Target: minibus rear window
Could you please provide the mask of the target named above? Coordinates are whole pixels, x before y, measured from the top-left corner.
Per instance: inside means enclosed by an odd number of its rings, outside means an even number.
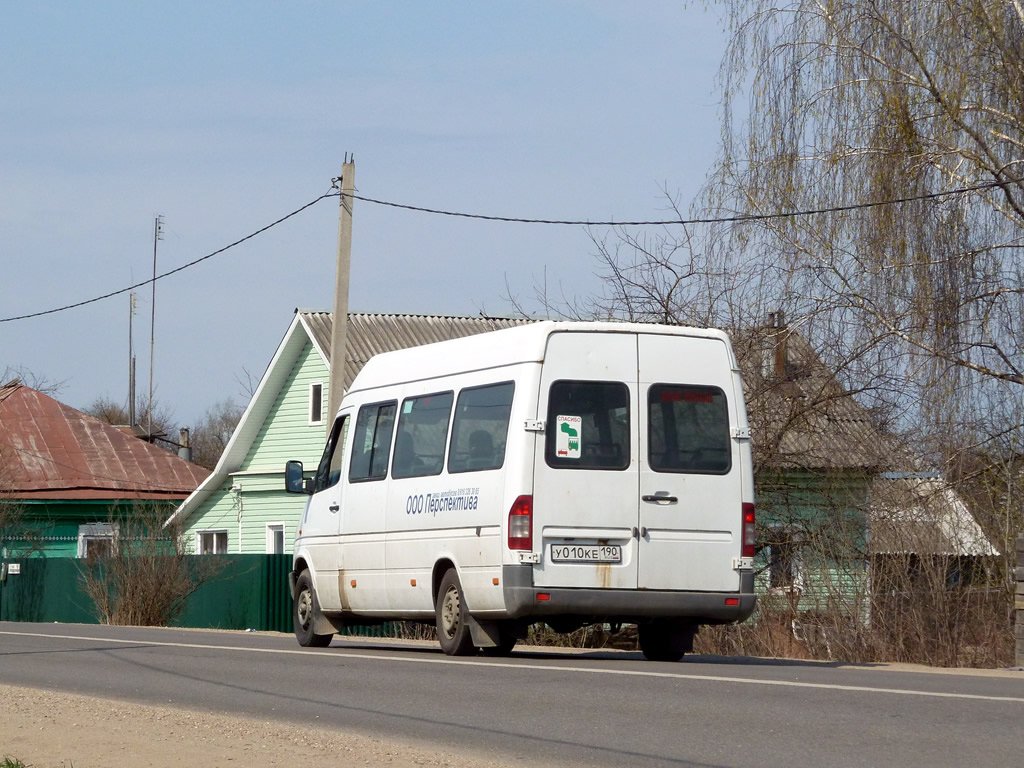
[[[513,381],[462,390],[459,395],[454,418],[448,464],[449,473],[480,471],[500,468],[503,464],[514,389]]]
[[[386,477],[397,404],[393,401],[388,403],[361,406],[358,413],[352,447],[352,457],[349,470],[349,479],[354,482],[382,479]]]
[[[561,380],[552,384],[550,388],[547,421],[545,426],[546,438],[545,458],[548,465],[555,468],[623,470],[630,465],[630,438],[629,389],[625,383],[614,382]]]
[[[654,471],[694,473],[727,474],[731,467],[731,446],[729,426],[728,403],[724,392],[716,387],[669,384],[653,384],[648,391],[648,441],[649,463]]]

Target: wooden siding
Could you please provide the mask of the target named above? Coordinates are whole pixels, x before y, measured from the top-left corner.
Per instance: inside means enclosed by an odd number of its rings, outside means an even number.
[[[307,340],[242,464],[188,519],[189,538],[194,542],[196,530],[228,530],[228,553],[266,553],[266,525],[272,523],[285,523],[285,553],[291,553],[297,526],[307,500],[307,496],[287,494],[284,490],[284,467],[286,460],[299,459],[310,472],[315,470],[326,443],[327,424],[309,425],[309,392],[311,383],[322,383],[322,411],[326,415],[329,371],[312,343]],[[241,541],[239,537],[239,513],[241,518]]]
[[[190,546],[197,551],[195,535],[198,531],[215,530],[226,530],[228,538],[228,553],[238,552],[238,511],[236,494],[230,490],[233,482],[229,479],[213,492],[200,508],[187,519],[186,538]]]
[[[871,476],[867,474],[793,472],[779,475],[760,477],[756,489],[758,502],[759,552],[755,559],[756,591],[762,595],[788,595],[787,602],[797,610],[814,612],[832,609],[866,618],[869,574],[867,554],[868,523],[867,514]],[[771,588],[771,572],[767,555],[773,539],[785,539],[787,532],[794,540],[793,549],[799,552],[800,589],[795,593],[785,588]]]
[[[307,341],[291,372],[240,467],[241,471],[270,469],[282,472],[286,461],[297,458],[307,466],[315,465],[319,461],[326,439],[326,423],[313,426],[309,425],[309,388],[312,383],[319,382],[324,384],[322,395],[322,410],[326,412],[328,369],[311,343]]]
[[[144,502],[119,500],[55,500],[35,501],[24,502],[7,502],[15,505],[14,513],[18,522],[5,532],[4,551],[0,553],[6,559],[21,557],[63,557],[76,558],[78,554],[78,540],[81,525],[105,524],[124,516],[128,516],[141,505],[155,503],[172,511],[177,502]],[[21,537],[21,530],[31,531],[35,538]]]

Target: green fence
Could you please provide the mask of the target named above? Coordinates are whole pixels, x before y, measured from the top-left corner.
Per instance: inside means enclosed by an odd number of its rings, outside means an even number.
[[[173,625],[182,627],[233,629],[288,632],[292,631],[287,575],[291,566],[291,555],[208,555],[203,557],[216,564],[216,574],[201,586],[188,600],[184,612]],[[30,558],[6,563],[5,576],[0,582],[0,621],[80,623],[99,623],[97,611],[82,587],[81,571],[82,561],[69,558]]]

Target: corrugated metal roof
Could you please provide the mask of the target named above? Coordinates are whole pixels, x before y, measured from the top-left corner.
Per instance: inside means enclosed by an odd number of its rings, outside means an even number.
[[[949,485],[940,479],[902,478],[883,478],[875,479],[872,488],[872,501],[870,511],[870,540],[869,549],[872,554],[903,554],[907,553],[964,556],[988,556],[999,554],[987,538],[962,499]]]
[[[53,499],[185,499],[209,473],[203,468],[181,459],[174,454],[138,439],[29,387],[16,385],[0,391],[0,471],[3,488],[18,498]]]
[[[830,471],[863,470],[875,471],[891,464],[898,452],[875,426],[869,413],[837,380],[805,338],[790,329],[770,328],[733,332],[732,340],[744,380],[745,396],[755,451],[755,459],[763,466],[779,469],[823,470]]]
[[[527,319],[484,317],[463,317],[395,314],[370,314],[350,313],[346,333],[346,361],[344,389],[348,390],[360,370],[370,358],[377,354],[523,325],[533,322]],[[332,313],[303,311],[298,312],[320,351],[329,362],[333,322]]]

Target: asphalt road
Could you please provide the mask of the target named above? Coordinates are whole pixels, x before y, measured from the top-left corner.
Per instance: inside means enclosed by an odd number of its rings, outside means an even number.
[[[638,653],[524,650],[506,659],[448,659],[434,646],[336,638],[328,649],[301,649],[289,635],[92,626],[0,623],[0,682],[163,705],[261,717],[341,729],[409,742],[427,742],[521,764],[619,766],[1009,766],[1024,763],[1024,671],[991,674],[937,673],[879,667],[695,656],[676,664],[645,662]]]

